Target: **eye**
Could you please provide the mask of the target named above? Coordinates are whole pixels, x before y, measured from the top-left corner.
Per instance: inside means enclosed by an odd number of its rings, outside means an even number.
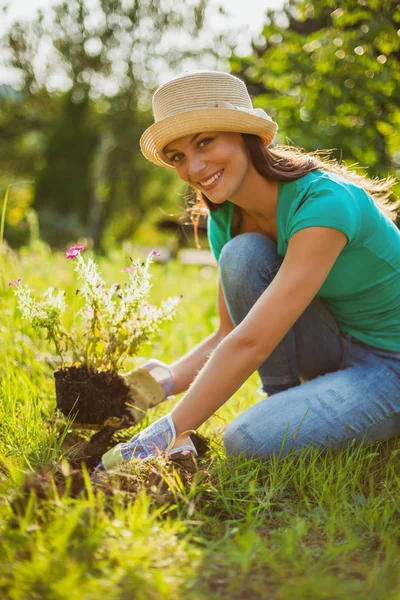
[[[198,147],[203,147],[208,145],[212,140],[212,138],[205,138],[201,140],[198,145],[200,146]],[[204,144],[204,146],[201,145]]]
[[[181,156],[184,156],[180,153],[179,153],[172,155],[170,158],[170,162],[173,163],[178,163],[180,159]],[[179,160],[176,160],[177,159]]]

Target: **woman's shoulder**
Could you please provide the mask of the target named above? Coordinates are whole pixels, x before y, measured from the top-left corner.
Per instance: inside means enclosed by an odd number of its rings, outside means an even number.
[[[295,183],[298,190],[311,187],[319,186],[329,188],[335,188],[338,186],[354,186],[362,189],[361,187],[343,175],[332,171],[321,169],[315,169],[295,180]]]
[[[296,181],[298,191],[305,189],[313,190],[320,189],[338,191],[340,188],[342,192],[348,192],[353,195],[356,194],[366,195],[366,191],[360,184],[355,182],[351,177],[346,177],[346,173],[338,173],[334,171],[319,169],[311,171]]]
[[[346,205],[346,210],[351,210],[358,212],[361,210],[368,210],[374,204],[373,200],[363,187],[350,178],[346,178],[345,174],[341,174],[326,170],[318,169],[308,173],[294,182],[294,187],[283,191],[283,196],[290,198],[290,204],[293,212],[305,206],[319,208],[332,206],[332,210],[339,209]]]

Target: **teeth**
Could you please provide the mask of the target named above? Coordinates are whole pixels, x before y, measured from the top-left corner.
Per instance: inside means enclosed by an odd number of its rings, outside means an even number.
[[[206,186],[207,186],[214,182],[220,175],[222,171],[220,171],[208,180],[201,182],[201,185]]]

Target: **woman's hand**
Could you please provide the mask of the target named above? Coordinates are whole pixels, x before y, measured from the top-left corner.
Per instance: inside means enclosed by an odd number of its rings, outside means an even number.
[[[157,456],[169,450],[174,446],[176,439],[176,433],[171,414],[162,417],[142,431],[137,434],[127,443],[121,443],[116,446],[103,455],[101,461],[92,474],[92,481],[96,482],[101,473],[115,470],[124,463],[135,458],[142,460]]]

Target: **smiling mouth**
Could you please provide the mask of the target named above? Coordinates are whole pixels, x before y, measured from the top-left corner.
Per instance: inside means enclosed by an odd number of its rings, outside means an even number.
[[[222,177],[224,169],[222,169],[216,173],[210,177],[210,178],[199,183],[202,188],[206,190],[210,189],[216,185],[220,180]]]

